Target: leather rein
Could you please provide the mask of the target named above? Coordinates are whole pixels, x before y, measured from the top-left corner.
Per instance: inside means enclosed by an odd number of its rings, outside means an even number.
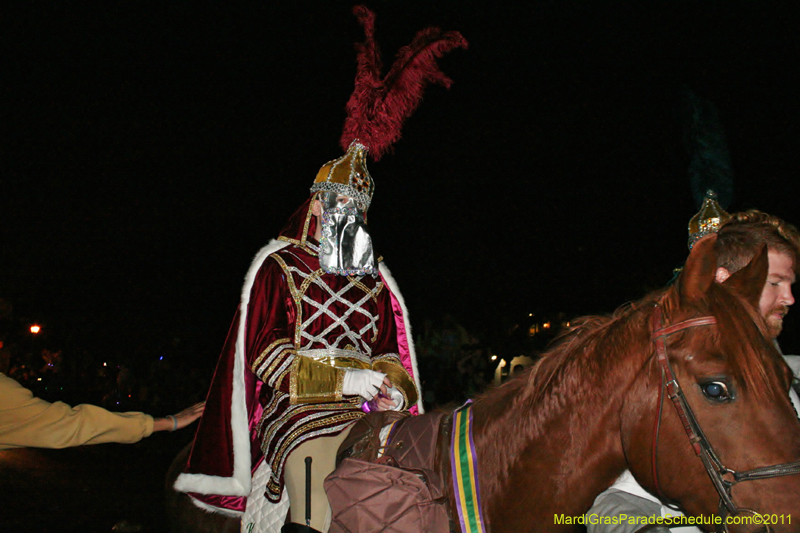
[[[712,316],[704,316],[683,321],[664,327],[661,307],[657,303],[652,320],[653,333],[651,337],[655,345],[655,350],[661,373],[661,385],[659,391],[659,408],[653,434],[652,469],[654,483],[659,496],[665,500],[659,483],[657,462],[658,450],[658,438],[660,427],[664,390],[671,399],[696,455],[700,458],[720,498],[719,509],[722,524],[716,525],[716,530],[721,533],[728,531],[726,520],[728,515],[748,514],[757,515],[757,511],[737,506],[732,499],[731,490],[734,485],[740,482],[792,475],[800,473],[800,461],[785,463],[738,472],[724,466],[703,432],[690,406],[672,369],[667,355],[666,338],[675,333],[690,328],[716,324],[716,318]],[[769,525],[765,524],[766,532],[772,531]]]

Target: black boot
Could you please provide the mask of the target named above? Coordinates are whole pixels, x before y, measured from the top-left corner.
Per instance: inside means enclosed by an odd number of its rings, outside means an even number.
[[[281,529],[281,533],[322,533],[308,526],[295,523],[289,523],[284,525]]]

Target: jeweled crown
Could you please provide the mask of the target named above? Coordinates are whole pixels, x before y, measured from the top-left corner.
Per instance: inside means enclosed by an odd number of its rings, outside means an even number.
[[[689,236],[688,245],[690,251],[697,240],[711,233],[716,233],[725,222],[730,219],[730,215],[721,207],[717,200],[717,193],[709,188],[706,192],[701,208],[690,220],[688,227]]]

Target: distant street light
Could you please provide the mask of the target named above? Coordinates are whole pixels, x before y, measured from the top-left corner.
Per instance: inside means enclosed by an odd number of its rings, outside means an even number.
[[[30,332],[33,334],[37,334],[40,332],[41,328],[39,325],[32,325],[30,328]]]

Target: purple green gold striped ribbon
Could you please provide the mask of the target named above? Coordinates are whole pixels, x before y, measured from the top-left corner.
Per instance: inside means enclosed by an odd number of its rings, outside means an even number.
[[[485,533],[484,523],[481,511],[478,477],[477,457],[472,436],[472,411],[471,400],[468,401],[453,413],[453,420],[451,450],[450,457],[455,500],[461,526],[462,533]]]

